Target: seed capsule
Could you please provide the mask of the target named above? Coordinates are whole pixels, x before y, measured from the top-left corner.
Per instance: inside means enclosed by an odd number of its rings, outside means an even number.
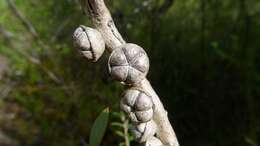
[[[130,119],[135,123],[147,122],[151,120],[153,116],[153,103],[150,96],[139,90],[135,89],[129,89],[125,91],[121,100],[120,105],[121,109],[128,114]]]
[[[157,126],[153,120],[150,121],[145,123],[142,123],[134,126],[131,130],[132,133],[135,139],[139,142],[146,142],[148,138],[152,137],[156,132],[157,130]]]
[[[110,74],[115,80],[126,83],[127,84],[133,84],[138,83],[145,78],[148,72],[149,68],[149,59],[145,51],[139,46],[135,44],[128,43],[118,47],[111,53],[108,64]]]
[[[103,38],[100,32],[95,29],[81,25],[74,31],[73,37],[74,43],[77,48],[86,58],[95,62],[100,58],[103,53],[105,49],[105,43]]]

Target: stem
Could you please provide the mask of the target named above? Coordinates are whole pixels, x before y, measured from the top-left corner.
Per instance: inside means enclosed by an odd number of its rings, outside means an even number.
[[[154,110],[154,117],[153,119],[157,125],[158,129],[157,134],[158,137],[162,142],[163,143],[168,146],[179,146],[179,144],[177,138],[169,120],[168,119],[167,111],[165,110],[163,105],[158,96],[152,87],[150,83],[147,79],[145,79],[141,82],[140,86],[142,89],[150,95],[151,95],[154,105],[155,105]]]
[[[118,31],[115,25],[110,13],[105,4],[103,0],[81,0],[81,5],[84,12],[86,13],[88,12],[90,16],[94,26],[99,30],[103,37],[105,41],[106,45],[108,51],[111,52],[118,46],[119,46],[126,43],[125,42],[121,35]]]
[[[116,48],[121,45],[125,44],[125,42],[120,34],[117,29],[111,16],[111,15],[104,2],[104,0],[81,0],[81,5],[84,12],[89,12],[92,21],[94,26],[99,30],[103,37],[105,41],[106,45],[108,51],[111,52]],[[175,133],[168,119],[167,112],[164,108],[163,104],[161,103],[160,99],[152,87],[147,79],[144,79],[140,84],[139,86],[147,93],[151,96],[154,103],[154,120],[157,125],[158,129],[157,133],[156,131],[156,136],[160,139],[165,146],[179,146]]]
[[[125,142],[125,146],[130,146],[130,144],[128,132],[128,126],[129,120],[124,117],[124,122],[123,120],[124,124],[123,123],[124,131],[124,136]]]

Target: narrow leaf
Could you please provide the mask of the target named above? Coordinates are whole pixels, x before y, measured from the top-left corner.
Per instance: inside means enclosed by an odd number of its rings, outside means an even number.
[[[120,131],[115,131],[115,135],[116,134],[121,137],[124,137],[124,133]]]
[[[124,128],[124,125],[120,123],[116,122],[112,122],[111,125],[111,126],[120,127]]]
[[[109,108],[105,108],[97,118],[95,121],[91,130],[90,137],[90,146],[99,146],[102,140],[106,130],[108,122],[109,114]]]

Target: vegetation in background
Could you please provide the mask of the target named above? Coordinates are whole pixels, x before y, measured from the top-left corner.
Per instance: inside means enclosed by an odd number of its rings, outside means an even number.
[[[151,68],[148,76],[165,105],[181,145],[186,146],[257,146],[260,142],[260,66],[259,62],[260,56],[260,2],[256,0],[226,0],[222,1],[214,0],[119,0],[107,1],[119,29],[126,41],[136,43],[144,47],[150,58]],[[61,145],[72,146],[84,146],[89,139],[91,128],[99,112],[109,105],[112,113],[119,112],[119,101],[122,87],[112,81],[105,70],[108,54],[105,54],[99,62],[94,65],[79,55],[73,46],[71,36],[75,28],[80,24],[91,25],[87,17],[82,19],[83,14],[77,0],[0,0],[0,80],[0,134],[3,133],[15,142],[11,145],[40,146],[57,146]],[[132,137],[124,132],[129,126],[123,114],[113,114],[101,145],[128,145],[127,138],[130,145],[137,145],[132,141]],[[4,67],[5,73],[1,73]]]

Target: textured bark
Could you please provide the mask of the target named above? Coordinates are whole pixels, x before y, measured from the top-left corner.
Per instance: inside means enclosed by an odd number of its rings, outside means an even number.
[[[112,52],[112,50],[121,45],[125,43],[125,42],[120,34],[117,29],[112,18],[110,13],[105,4],[103,0],[81,0],[81,2],[82,8],[84,12],[89,14],[93,23],[93,24],[101,33],[102,34],[109,52]]]

